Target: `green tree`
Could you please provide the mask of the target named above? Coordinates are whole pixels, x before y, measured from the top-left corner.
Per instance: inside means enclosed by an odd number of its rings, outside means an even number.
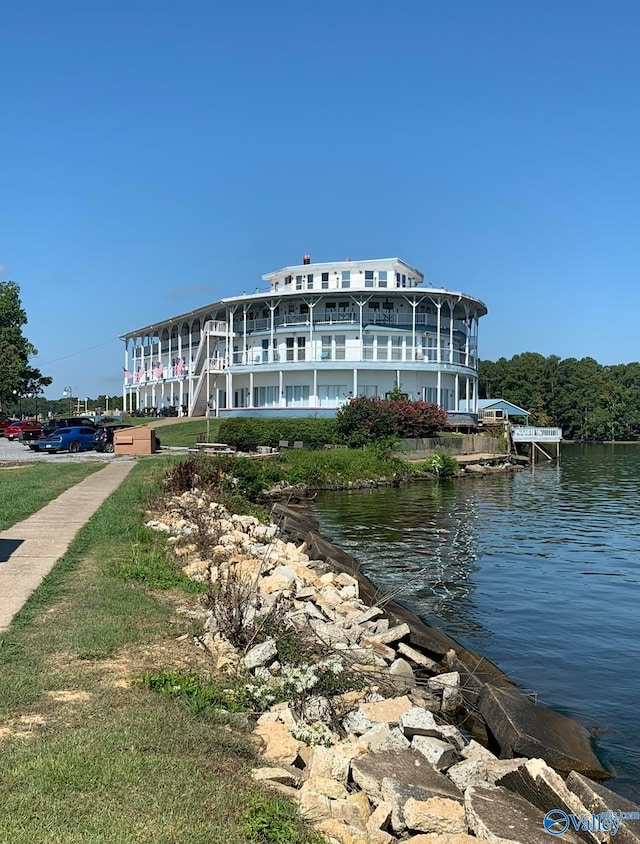
[[[39,370],[29,366],[29,358],[38,352],[24,335],[22,329],[27,322],[27,316],[21,302],[19,285],[14,281],[0,282],[0,359],[2,363],[0,370],[0,406],[13,401],[14,393],[22,396],[46,386],[51,383],[51,379],[42,375]]]

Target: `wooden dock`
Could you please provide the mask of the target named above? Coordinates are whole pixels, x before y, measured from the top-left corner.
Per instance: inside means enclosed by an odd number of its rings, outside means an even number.
[[[549,460],[554,460],[553,456],[543,447],[543,444],[547,446],[555,444],[555,459],[559,459],[560,455],[560,444],[562,440],[562,429],[555,427],[512,426],[510,432],[511,439],[515,451],[519,443],[531,444],[531,462],[535,462],[537,456],[542,455]]]

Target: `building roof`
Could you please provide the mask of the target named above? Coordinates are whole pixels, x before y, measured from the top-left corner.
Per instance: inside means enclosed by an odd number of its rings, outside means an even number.
[[[413,267],[397,257],[387,257],[389,258],[367,259],[358,260],[354,259],[344,259],[343,261],[317,262],[288,266],[272,272],[262,275],[263,280],[270,280],[284,273],[309,272],[316,270],[328,269],[342,267],[345,269],[355,268],[359,266],[371,266],[375,268],[380,264],[387,264],[391,263],[401,265],[408,271],[414,274],[419,280],[418,284],[424,280],[423,274],[417,268]]]
[[[530,412],[506,400],[499,398],[495,398],[491,399],[478,399],[478,409],[481,410],[489,408],[503,410],[508,416],[529,416]]]

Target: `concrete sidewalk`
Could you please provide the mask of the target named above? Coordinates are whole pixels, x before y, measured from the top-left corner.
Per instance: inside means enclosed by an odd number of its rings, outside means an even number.
[[[15,615],[65,552],[80,529],[113,491],[117,488],[136,463],[130,459],[116,459],[62,494],[33,515],[0,533],[0,631],[6,630]]]

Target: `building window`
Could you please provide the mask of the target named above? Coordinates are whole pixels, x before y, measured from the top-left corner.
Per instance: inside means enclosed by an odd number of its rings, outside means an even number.
[[[294,361],[294,337],[286,337],[286,361],[290,362]]]
[[[304,361],[306,358],[306,338],[303,336],[297,338],[297,361]]]
[[[351,274],[350,270],[342,271],[341,275],[342,277],[342,288],[350,288]]]
[[[386,335],[377,335],[377,360],[388,360],[388,345],[389,337]]]
[[[365,271],[364,275],[365,279],[365,287],[374,287],[374,271],[370,270],[369,271]]]
[[[392,339],[392,360],[398,361],[402,360],[402,352],[403,338],[400,336],[393,336]]]
[[[387,286],[387,271],[380,271],[378,275],[378,286],[386,288]]]
[[[331,353],[332,349],[332,337],[327,335],[321,336],[321,360],[330,360],[332,357]]]
[[[248,388],[243,388],[234,391],[234,407],[241,408],[245,408],[249,406],[249,392]]]
[[[345,360],[346,335],[335,335],[335,360]]]
[[[363,360],[374,360],[374,338],[371,334],[363,337]]]
[[[285,280],[284,278],[285,284],[291,284],[293,279],[294,278],[290,275],[286,276],[285,275]]]
[[[307,289],[313,289],[314,283],[314,276],[311,272],[311,274],[307,274],[306,278],[307,284]]]
[[[296,290],[302,290],[303,288],[303,276],[301,275],[297,275],[296,278]]]
[[[348,394],[346,385],[318,385],[318,398],[320,406],[333,406],[344,401]]]
[[[277,407],[279,403],[278,396],[278,386],[267,386],[265,387],[254,387],[254,398],[253,407]]]
[[[321,285],[322,289],[328,289],[329,285],[329,273],[324,271],[321,275]]]
[[[378,396],[378,385],[361,385],[359,388],[359,395],[367,397],[374,398]]]
[[[309,401],[309,387],[305,385],[285,386],[285,400],[287,406],[301,406],[308,405]]]

